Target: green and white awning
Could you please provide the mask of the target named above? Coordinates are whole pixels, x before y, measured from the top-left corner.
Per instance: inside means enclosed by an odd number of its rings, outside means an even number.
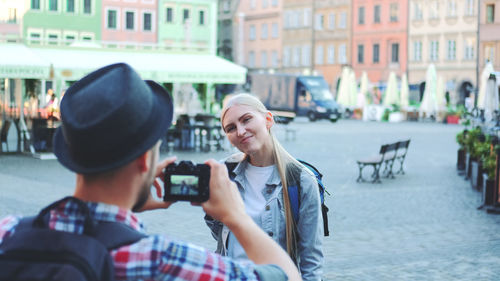
[[[5,44],[0,44],[0,78],[9,78],[13,79],[17,78],[26,79],[50,79],[50,62],[44,60],[40,56],[24,45],[20,44],[7,43]]]

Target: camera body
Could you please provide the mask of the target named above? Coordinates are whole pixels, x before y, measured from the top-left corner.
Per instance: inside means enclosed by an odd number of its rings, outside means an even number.
[[[178,163],[172,163],[165,168],[164,177],[165,190],[164,201],[179,201],[202,202],[207,201],[209,197],[210,166],[204,164],[194,164],[190,161],[181,161]]]

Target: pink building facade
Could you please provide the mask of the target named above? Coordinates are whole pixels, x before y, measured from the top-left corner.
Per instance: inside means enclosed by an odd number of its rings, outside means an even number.
[[[114,45],[121,45],[129,43],[132,45],[143,44],[155,44],[157,41],[157,22],[158,0],[102,0],[102,38],[103,44]]]
[[[407,54],[408,24],[408,0],[352,0],[352,50],[351,63],[357,77],[361,76],[362,72],[366,71],[371,82],[374,83],[380,82],[385,83],[391,71],[395,72],[398,77],[407,71]]]
[[[238,9],[235,16],[235,37],[236,62],[246,66],[250,71],[269,70],[279,70],[282,64],[281,60],[282,44],[282,0],[251,0],[247,1],[240,1]]]

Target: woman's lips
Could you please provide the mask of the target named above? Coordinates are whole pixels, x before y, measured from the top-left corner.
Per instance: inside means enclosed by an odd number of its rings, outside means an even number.
[[[253,136],[248,136],[244,138],[239,142],[243,144],[250,142],[249,141],[249,139]]]

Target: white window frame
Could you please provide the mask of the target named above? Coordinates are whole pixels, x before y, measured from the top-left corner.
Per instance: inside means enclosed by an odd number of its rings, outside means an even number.
[[[262,25],[261,23],[261,30],[260,34],[261,34],[260,38],[264,40],[267,39],[268,39],[268,25],[267,23],[263,23]]]
[[[165,18],[164,23],[167,24],[175,24],[176,20],[176,14],[175,16],[176,11],[175,6],[171,5],[164,5],[164,10],[163,8]],[[167,12],[168,8],[171,8],[172,10],[172,20],[171,22],[167,22]]]
[[[414,12],[412,16],[413,16],[413,20],[419,21],[423,19],[423,14],[422,3],[420,2],[414,2],[413,5],[413,12]]]
[[[279,60],[278,56],[278,52],[276,50],[272,50],[274,51],[271,51],[271,67],[275,68],[278,67],[278,60]]]
[[[67,9],[68,5],[67,4],[67,0],[62,0],[64,1],[63,6],[63,12],[67,14],[78,14],[79,10],[78,7],[79,7],[78,3],[79,5],[79,0],[74,0],[74,11],[72,12],[68,12]]]
[[[252,41],[256,40],[256,29],[255,25],[251,24],[249,27],[249,40]]]
[[[207,26],[208,24],[209,17],[208,16],[208,9],[206,8],[199,8],[197,11],[198,20],[197,21],[197,25],[200,26]],[[204,23],[202,24],[200,24],[200,12],[203,12],[204,18]]]
[[[39,28],[28,28],[27,31],[29,41],[33,43],[36,40],[40,45],[44,40],[44,30]],[[37,34],[38,36],[38,38],[33,40],[32,35]]]
[[[323,30],[324,22],[324,15],[322,14],[316,14],[315,17],[315,29],[318,30]]]
[[[263,50],[262,52],[261,50],[260,57],[260,64],[261,68],[267,68],[268,66],[268,60],[267,51]]]
[[[145,32],[151,33],[156,31],[155,25],[156,23],[156,15],[154,10],[148,10],[144,9],[146,10],[142,10],[141,15],[142,20],[141,21],[141,29],[144,33]],[[151,30],[145,30],[144,27],[145,27],[144,24],[145,14],[148,14],[148,12],[151,16]]]
[[[429,60],[435,62],[435,61],[439,61],[439,40],[431,40],[429,43]]]
[[[348,63],[347,62],[347,45],[345,44],[341,44],[339,47],[338,56],[339,54],[339,63],[344,64]]]
[[[80,40],[83,41],[94,41],[95,39],[95,34],[91,32],[81,32],[80,35]],[[87,37],[91,39],[90,40],[86,40],[83,38]]]
[[[334,30],[336,26],[336,14],[334,13],[330,13],[328,17],[328,29],[330,30]]]
[[[301,15],[300,11],[294,11],[293,14],[293,20],[292,24],[294,28],[299,28],[300,26],[300,13]]]
[[[399,3],[397,2],[391,2],[389,6],[389,21],[393,23],[395,22],[399,22]],[[393,13],[393,9],[395,9],[394,14]]]
[[[91,7],[90,12],[91,13],[85,13],[84,4],[85,4],[84,0],[79,0],[80,2],[80,8],[81,6],[80,13],[81,15],[90,16],[91,16],[95,15],[96,7],[96,1],[94,0],[90,0]],[[95,37],[91,37],[94,38],[91,40],[94,40]]]
[[[476,15],[476,5],[475,1],[477,0],[466,0],[465,7],[465,16],[472,16]]]
[[[250,7],[252,10],[256,8],[256,0],[250,0]]]
[[[271,4],[273,7],[277,7],[278,5],[278,0],[271,0]]]
[[[430,3],[429,4],[429,19],[439,19],[439,1],[437,0],[435,0]]]
[[[310,66],[311,64],[311,46],[307,44],[306,44],[302,46],[301,51],[301,65],[304,66]]]
[[[457,4],[456,0],[447,0],[447,17],[448,17],[452,18],[457,17]]]
[[[464,60],[473,60],[475,57],[475,52],[474,54],[475,48],[475,44],[474,40],[469,38],[469,39],[464,40]]]
[[[285,46],[283,49],[283,66],[286,67],[290,66],[291,64],[291,58],[292,48],[289,46]]]
[[[413,44],[413,61],[417,62],[421,62],[422,60],[422,41],[414,41]]]
[[[62,5],[61,0],[56,0],[57,2],[57,10],[53,11],[54,10],[50,10],[50,1],[52,0],[41,0],[41,3],[45,2],[46,11],[49,13],[53,14],[56,13],[60,13],[61,11],[61,7]]]
[[[30,0],[29,5],[29,10],[31,11],[35,11],[39,12],[39,11],[43,10],[44,6],[43,6],[44,4],[42,0],[38,0],[39,8],[37,9],[33,9],[31,4],[31,0]]]
[[[335,62],[335,45],[330,45],[328,46],[327,55],[327,63],[330,64],[334,64]]]
[[[268,8],[269,5],[268,0],[261,0],[262,2],[262,8],[264,9]]]
[[[318,45],[316,46],[315,55],[315,64],[318,65],[323,65],[324,63],[324,47],[322,45]]]
[[[344,29],[348,28],[347,27],[347,14],[346,12],[342,12],[340,17],[339,28]]]
[[[447,41],[447,60],[452,61],[456,60],[456,40],[450,39],[448,40]]]
[[[303,12],[303,26],[305,27],[309,27],[311,24],[311,18],[312,12],[311,8],[305,8]]]
[[[253,68],[255,67],[255,52],[253,51],[249,51],[248,56],[248,67]]]
[[[278,23],[272,23],[271,28],[271,36],[274,40],[275,39],[279,37],[279,28]]]
[[[48,30],[45,30],[45,38],[47,45],[59,45],[61,37],[61,30],[50,29],[46,29]],[[52,36],[50,35],[55,35],[56,37],[56,39],[54,41],[48,37]],[[51,42],[55,42],[55,44],[51,44]]]
[[[293,49],[292,61],[292,65],[296,67],[300,66],[301,51],[301,47],[299,46],[295,46]]]
[[[138,13],[137,9],[124,9],[123,12],[123,29],[124,31],[133,32],[138,30]],[[133,17],[134,23],[133,29],[128,29],[127,26],[127,14],[128,12],[132,12],[133,13]]]
[[[120,30],[121,27],[120,22],[120,8],[118,7],[106,7],[105,12],[105,26],[107,30]],[[109,18],[108,15],[109,11],[115,11],[116,13],[116,28],[110,28],[109,25],[109,21],[108,23]]]
[[[62,40],[64,40],[64,44],[66,45],[70,45],[73,42],[77,40],[78,40],[78,32],[76,31],[65,31],[67,30],[63,31],[63,35]],[[67,37],[69,36],[72,36],[74,39],[72,41],[68,41]]]

